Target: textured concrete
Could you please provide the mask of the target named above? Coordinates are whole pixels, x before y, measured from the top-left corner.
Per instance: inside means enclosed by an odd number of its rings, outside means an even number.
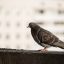
[[[13,49],[15,50],[9,49],[0,49],[0,64],[64,64],[64,52],[52,52],[54,51],[45,53],[41,52],[34,50],[36,51],[32,50],[17,50]]]

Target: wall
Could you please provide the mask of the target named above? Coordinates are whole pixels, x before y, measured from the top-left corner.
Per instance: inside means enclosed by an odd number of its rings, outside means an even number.
[[[27,27],[30,22],[36,22],[41,24],[39,25],[46,29],[50,31],[60,38],[63,42],[64,40],[64,0],[0,0],[0,48],[5,48],[20,49],[37,49],[35,50],[43,48],[37,44],[36,43],[33,39],[30,32],[30,29],[28,28]],[[55,50],[62,51],[62,49],[51,47],[52,48],[48,48],[48,50]]]

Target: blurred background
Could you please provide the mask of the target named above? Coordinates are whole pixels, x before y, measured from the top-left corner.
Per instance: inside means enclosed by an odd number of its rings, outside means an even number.
[[[0,0],[0,48],[4,48],[19,49],[34,50],[43,49],[43,47],[42,47],[36,43],[33,39],[31,35],[30,28],[27,28],[27,27],[30,22],[34,22],[38,23],[41,27],[46,29],[53,33],[54,34],[58,37],[63,41],[64,41],[64,0]],[[62,49],[53,47],[48,48],[49,51],[53,50],[54,51],[63,51]]]

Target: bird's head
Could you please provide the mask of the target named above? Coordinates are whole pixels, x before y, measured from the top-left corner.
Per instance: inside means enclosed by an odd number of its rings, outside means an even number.
[[[30,23],[29,23],[28,27],[32,28],[36,26],[36,24],[32,22]]]
[[[32,22],[30,23],[29,23],[28,27],[32,28],[30,29],[36,29],[40,27],[36,24],[37,23]]]

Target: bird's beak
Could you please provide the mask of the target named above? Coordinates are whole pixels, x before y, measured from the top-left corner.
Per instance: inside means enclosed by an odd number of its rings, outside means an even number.
[[[29,28],[29,25],[26,27]]]

